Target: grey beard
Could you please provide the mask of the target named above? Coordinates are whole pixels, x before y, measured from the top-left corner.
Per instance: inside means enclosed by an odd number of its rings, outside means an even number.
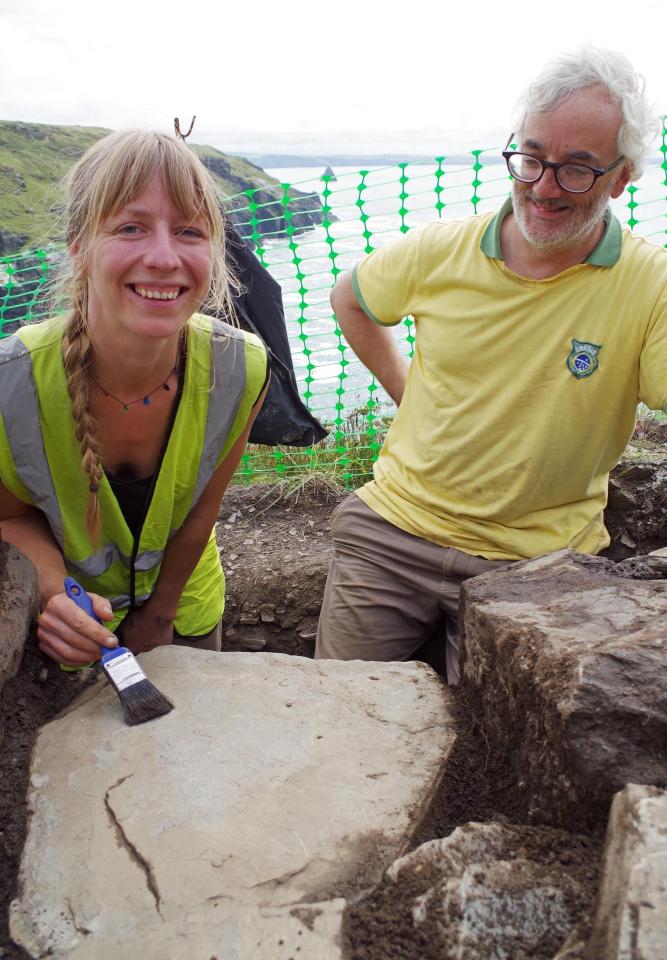
[[[609,196],[604,192],[589,208],[576,209],[561,233],[553,236],[531,234],[525,214],[525,205],[531,202],[529,193],[519,193],[515,183],[513,187],[513,211],[521,234],[528,243],[542,251],[556,251],[566,249],[582,240],[594,230],[603,219],[607,219],[610,214],[608,203]],[[546,208],[556,208],[562,205],[561,201],[547,201],[541,203]]]

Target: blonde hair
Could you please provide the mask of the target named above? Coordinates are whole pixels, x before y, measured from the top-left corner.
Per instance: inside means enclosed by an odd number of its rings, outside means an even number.
[[[182,140],[158,132],[124,131],[113,133],[97,142],[80,158],[65,179],[65,233],[71,256],[65,273],[59,278],[55,297],[69,307],[69,316],[61,345],[77,438],[82,456],[82,467],[89,480],[89,496],[86,518],[87,528],[94,543],[98,544],[101,526],[98,493],[103,474],[98,426],[90,402],[91,367],[94,361],[94,349],[88,333],[88,252],[92,241],[104,221],[129,203],[147,187],[156,174],[160,174],[169,197],[181,214],[191,221],[201,217],[206,223],[211,237],[212,275],[209,293],[202,307],[233,321],[234,313],[232,295],[239,288],[226,258],[225,230],[220,197],[213,179],[200,160]]]

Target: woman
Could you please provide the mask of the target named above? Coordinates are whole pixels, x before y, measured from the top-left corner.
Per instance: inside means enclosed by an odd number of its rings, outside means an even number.
[[[219,650],[219,625],[224,599],[224,581],[213,532],[222,497],[241,456],[253,420],[263,400],[268,376],[267,354],[259,339],[197,312],[204,302],[230,316],[231,278],[225,262],[224,232],[215,185],[196,155],[180,140],[156,133],[115,133],[96,143],[75,166],[68,179],[67,236],[71,270],[66,286],[70,311],[40,324],[24,327],[0,344],[0,519],[2,536],[31,558],[38,571],[40,615],[37,634],[41,650],[56,661],[72,667],[86,663],[119,642],[111,631],[122,631],[122,642],[136,653],[175,641]],[[63,592],[63,579],[69,573],[91,593],[95,611],[109,629],[85,616]]]

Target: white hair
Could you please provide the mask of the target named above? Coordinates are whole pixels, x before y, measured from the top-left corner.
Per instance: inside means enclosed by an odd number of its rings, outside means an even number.
[[[652,143],[659,130],[658,120],[645,95],[645,80],[634,68],[624,54],[586,44],[574,51],[561,54],[549,61],[538,76],[530,85],[519,102],[521,113],[517,128],[520,132],[527,115],[547,113],[574,92],[592,86],[603,86],[613,102],[620,104],[623,118],[618,137],[617,150],[629,161],[630,180],[637,180],[642,175],[645,157],[651,152]]]

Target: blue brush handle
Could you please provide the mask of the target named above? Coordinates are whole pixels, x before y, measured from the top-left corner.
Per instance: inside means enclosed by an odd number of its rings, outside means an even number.
[[[86,590],[73,578],[68,576],[64,581],[64,587],[66,595],[83,611],[99,623],[103,623],[94,612],[92,602]],[[106,663],[118,656],[127,652],[125,647],[119,646],[112,649],[105,648],[101,658],[102,663]]]

